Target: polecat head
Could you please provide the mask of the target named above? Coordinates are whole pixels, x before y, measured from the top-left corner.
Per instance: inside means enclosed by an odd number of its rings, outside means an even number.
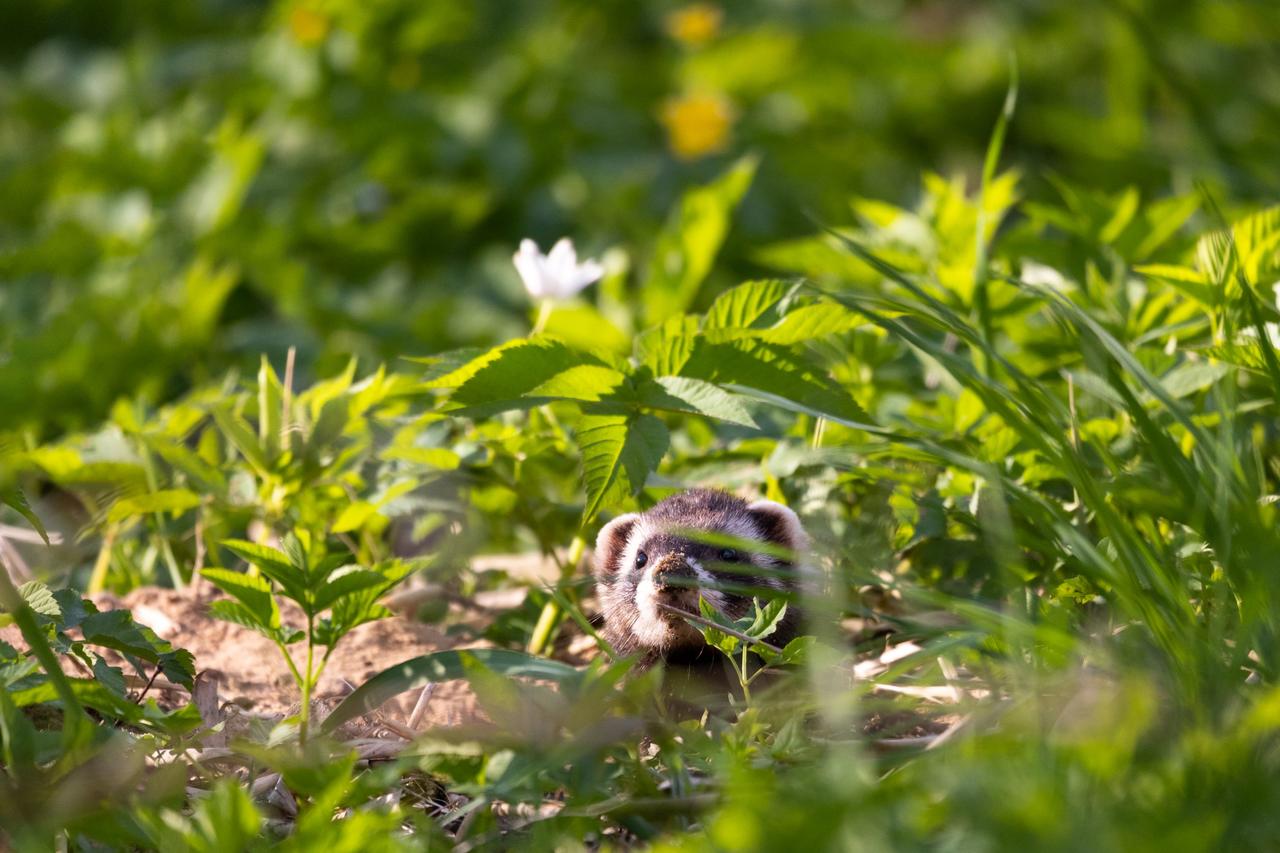
[[[807,549],[808,539],[794,511],[768,499],[752,503],[722,491],[692,490],[669,497],[644,513],[630,513],[614,519],[600,531],[596,543],[594,568],[598,595],[605,621],[603,634],[621,655],[645,650],[660,655],[704,645],[701,636],[679,616],[658,606],[664,604],[697,614],[699,595],[720,611],[736,619],[751,609],[751,599],[771,590],[788,591],[800,588],[794,560],[778,553],[800,554]],[[772,642],[790,640],[800,616],[792,603]],[[759,551],[744,543],[761,543],[770,547]],[[698,533],[721,539],[719,543],[703,540]]]

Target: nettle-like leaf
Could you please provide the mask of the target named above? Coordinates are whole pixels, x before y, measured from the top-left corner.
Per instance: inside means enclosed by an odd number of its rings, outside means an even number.
[[[1225,289],[1230,296],[1238,294],[1239,276],[1255,287],[1261,287],[1271,282],[1280,271],[1280,207],[1273,207],[1237,220],[1227,229],[1212,231],[1202,235],[1196,246],[1197,267],[1215,284]]]
[[[715,329],[767,329],[781,319],[783,303],[793,295],[797,287],[797,283],[774,279],[743,283],[726,291],[718,296],[707,311],[702,326],[704,331]]]
[[[30,581],[23,584],[18,591],[26,605],[38,614],[54,618],[61,617],[61,609],[52,592],[46,584],[36,581]]]
[[[790,410],[821,417],[855,428],[864,429],[874,425],[870,418],[844,388],[788,349],[763,342],[744,340],[721,344],[705,344],[696,348],[684,371],[684,375],[700,378],[730,390],[766,401]]]
[[[635,346],[638,361],[655,375],[680,375],[699,341],[700,320],[694,315],[679,315],[670,318],[658,326],[648,330],[637,337]]]
[[[307,590],[305,568],[294,564],[289,555],[279,550],[243,540],[225,540],[222,544],[238,556],[255,566],[267,577],[279,584],[288,598],[300,603],[305,602]]]
[[[739,398],[709,382],[689,377],[673,376],[660,376],[641,383],[636,393],[636,401],[647,408],[702,415],[753,428],[758,426]]]
[[[667,449],[670,434],[662,421],[651,415],[593,415],[583,415],[576,429],[575,438],[582,453],[586,488],[586,495],[583,524],[590,523],[605,504],[633,496],[643,487],[650,473],[656,469]]]
[[[281,615],[267,578],[223,569],[210,568],[202,571],[204,577],[233,599],[233,601],[215,601],[210,607],[216,616],[256,630],[271,638],[279,636],[281,625]]]
[[[393,560],[379,563],[367,569],[346,567],[339,571],[317,595],[326,601],[322,607],[318,602],[315,610],[330,609],[330,617],[320,620],[317,627],[317,643],[327,646],[333,646],[347,633],[359,625],[392,615],[390,611],[378,602],[386,593],[405,580],[420,566],[421,562],[408,562]]]
[[[486,354],[477,369],[458,386],[451,396],[451,402],[466,405],[476,405],[519,399],[556,376],[581,365],[610,366],[603,360],[556,339],[539,337],[516,341],[498,348],[491,354]]]
[[[157,666],[171,681],[191,688],[195,674],[194,659],[190,652],[182,649],[176,649],[167,641],[159,637],[150,629],[134,621],[127,610],[112,610],[88,614],[81,623],[80,628],[86,644],[114,649],[134,662],[143,661]]]

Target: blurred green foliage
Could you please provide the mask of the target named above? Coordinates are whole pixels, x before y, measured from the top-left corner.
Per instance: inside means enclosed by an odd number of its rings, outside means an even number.
[[[1016,54],[1022,75],[1021,110],[1006,149],[1032,175],[1031,196],[1052,196],[1051,180],[1085,181],[1094,188],[1160,190],[1205,179],[1243,201],[1275,192],[1278,173],[1270,141],[1280,135],[1280,91],[1274,59],[1280,24],[1266,1],[910,2],[903,0],[751,0],[682,19],[677,4],[547,0],[525,2],[297,0],[267,4],[217,0],[183,3],[43,1],[9,9],[0,43],[0,428],[29,427],[42,436],[95,423],[121,395],[161,401],[234,365],[253,370],[262,351],[280,368],[286,347],[297,345],[306,376],[333,374],[354,353],[367,362],[504,339],[524,327],[526,307],[506,260],[519,238],[575,235],[584,251],[642,258],[659,222],[684,187],[707,180],[742,151],[761,154],[761,171],[739,217],[718,276],[723,283],[755,274],[751,253],[760,242],[807,231],[809,216],[838,221],[851,193],[909,202],[920,168],[975,174]],[[668,145],[666,125],[683,122],[694,141]]]
[[[332,719],[347,721],[401,690],[465,678],[495,727],[435,729],[377,762],[327,724],[299,739],[310,710],[216,745],[188,706],[166,714],[132,694],[92,644],[189,678],[189,660],[125,619],[90,612],[78,593],[0,580],[0,608],[21,627],[28,651],[0,644],[0,789],[13,792],[0,839],[30,849],[299,847],[655,845],[659,849],[1272,850],[1280,837],[1280,574],[1280,443],[1273,414],[1280,389],[1280,214],[1272,140],[1280,138],[1280,16],[1263,0],[1044,2],[745,2],[722,6],[584,2],[42,3],[15,13],[0,38],[0,489],[3,561],[58,585],[95,592],[210,579],[232,594],[213,609],[288,646],[331,649],[346,628],[387,614],[375,599],[417,567],[441,597],[417,615],[494,649],[438,652],[390,667],[348,696]],[[541,657],[566,619],[593,636],[589,582],[574,570],[599,520],[695,484],[745,490],[787,503],[803,517],[827,586],[805,600],[813,636],[770,649],[779,600],[736,622],[703,610],[702,635],[732,659],[740,694],[699,720],[664,709],[661,667],[641,673],[603,653],[585,668]],[[537,320],[510,262],[519,239],[565,235],[605,263],[604,279]],[[503,551],[542,552],[561,574],[479,627],[446,607],[514,581],[476,558]],[[308,632],[280,624],[281,598],[300,603]],[[296,674],[306,698],[325,659]],[[93,674],[61,675],[56,653]]]

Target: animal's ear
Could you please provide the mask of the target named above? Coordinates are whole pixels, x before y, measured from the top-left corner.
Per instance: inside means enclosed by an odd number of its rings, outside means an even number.
[[[593,571],[596,577],[603,579],[615,573],[631,532],[639,518],[637,513],[627,513],[612,520],[601,529],[597,537],[594,553]]]
[[[797,560],[809,547],[809,538],[795,512],[781,503],[770,500],[760,500],[749,504],[748,511],[759,526],[762,535],[768,541],[789,549],[793,554],[793,561]]]

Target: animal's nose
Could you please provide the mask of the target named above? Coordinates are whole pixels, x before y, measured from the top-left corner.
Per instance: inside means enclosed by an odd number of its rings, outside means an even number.
[[[667,554],[660,558],[653,570],[655,585],[660,588],[681,587],[690,587],[697,578],[683,553],[674,552]]]

